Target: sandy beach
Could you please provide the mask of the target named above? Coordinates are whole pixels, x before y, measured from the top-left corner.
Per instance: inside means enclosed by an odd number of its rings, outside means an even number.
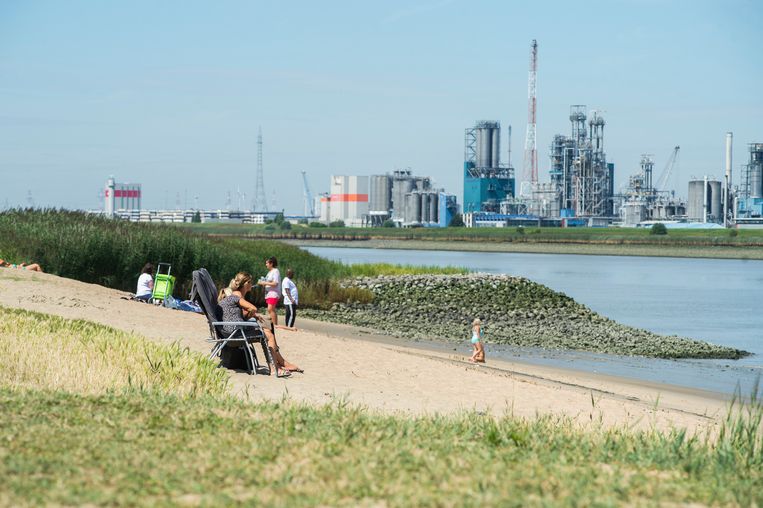
[[[510,414],[530,418],[540,415],[564,415],[584,425],[626,426],[639,429],[681,427],[694,431],[712,429],[725,414],[729,403],[719,395],[666,385],[658,385],[577,371],[489,360],[487,365],[474,366],[460,353],[408,347],[369,331],[343,325],[298,319],[299,332],[278,330],[279,345],[286,358],[306,370],[287,379],[231,371],[231,386],[234,394],[256,401],[288,398],[295,401],[320,404],[340,399],[373,411],[408,414],[448,414],[472,410],[498,415]],[[85,319],[140,334],[153,341],[179,344],[199,353],[208,354],[206,319],[201,315],[138,303],[124,299],[126,293],[51,275],[3,268],[0,272],[0,306],[19,308],[71,318]]]

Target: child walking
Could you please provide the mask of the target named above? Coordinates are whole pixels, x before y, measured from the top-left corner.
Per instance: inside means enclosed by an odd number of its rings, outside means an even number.
[[[479,318],[475,318],[472,324],[472,333],[471,342],[474,348],[473,353],[469,360],[474,363],[485,363],[485,355],[484,346],[482,343],[481,320]]]

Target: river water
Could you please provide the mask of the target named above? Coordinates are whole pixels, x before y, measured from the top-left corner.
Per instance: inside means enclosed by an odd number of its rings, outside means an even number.
[[[469,252],[321,247],[304,247],[319,256],[349,264],[386,262],[404,264],[466,267],[473,271],[522,276],[566,294],[601,314],[622,323],[663,334],[676,334],[750,351],[753,355],[740,360],[665,360],[563,351],[519,349],[506,346],[488,345],[488,354],[503,359],[563,367],[732,394],[738,386],[743,395],[749,395],[758,378],[763,372],[763,261],[711,259]],[[466,343],[458,348],[471,351]]]

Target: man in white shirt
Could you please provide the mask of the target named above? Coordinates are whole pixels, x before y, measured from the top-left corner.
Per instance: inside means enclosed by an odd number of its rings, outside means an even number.
[[[294,325],[298,303],[298,290],[292,279],[294,275],[294,271],[288,268],[286,277],[282,281],[282,293],[285,310],[285,329],[297,330]]]

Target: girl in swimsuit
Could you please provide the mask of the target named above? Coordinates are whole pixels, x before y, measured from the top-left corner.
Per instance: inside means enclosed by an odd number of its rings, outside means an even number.
[[[475,318],[472,324],[472,333],[471,342],[473,346],[473,353],[469,360],[474,363],[485,363],[485,356],[484,347],[482,343],[481,321],[479,318]]]

